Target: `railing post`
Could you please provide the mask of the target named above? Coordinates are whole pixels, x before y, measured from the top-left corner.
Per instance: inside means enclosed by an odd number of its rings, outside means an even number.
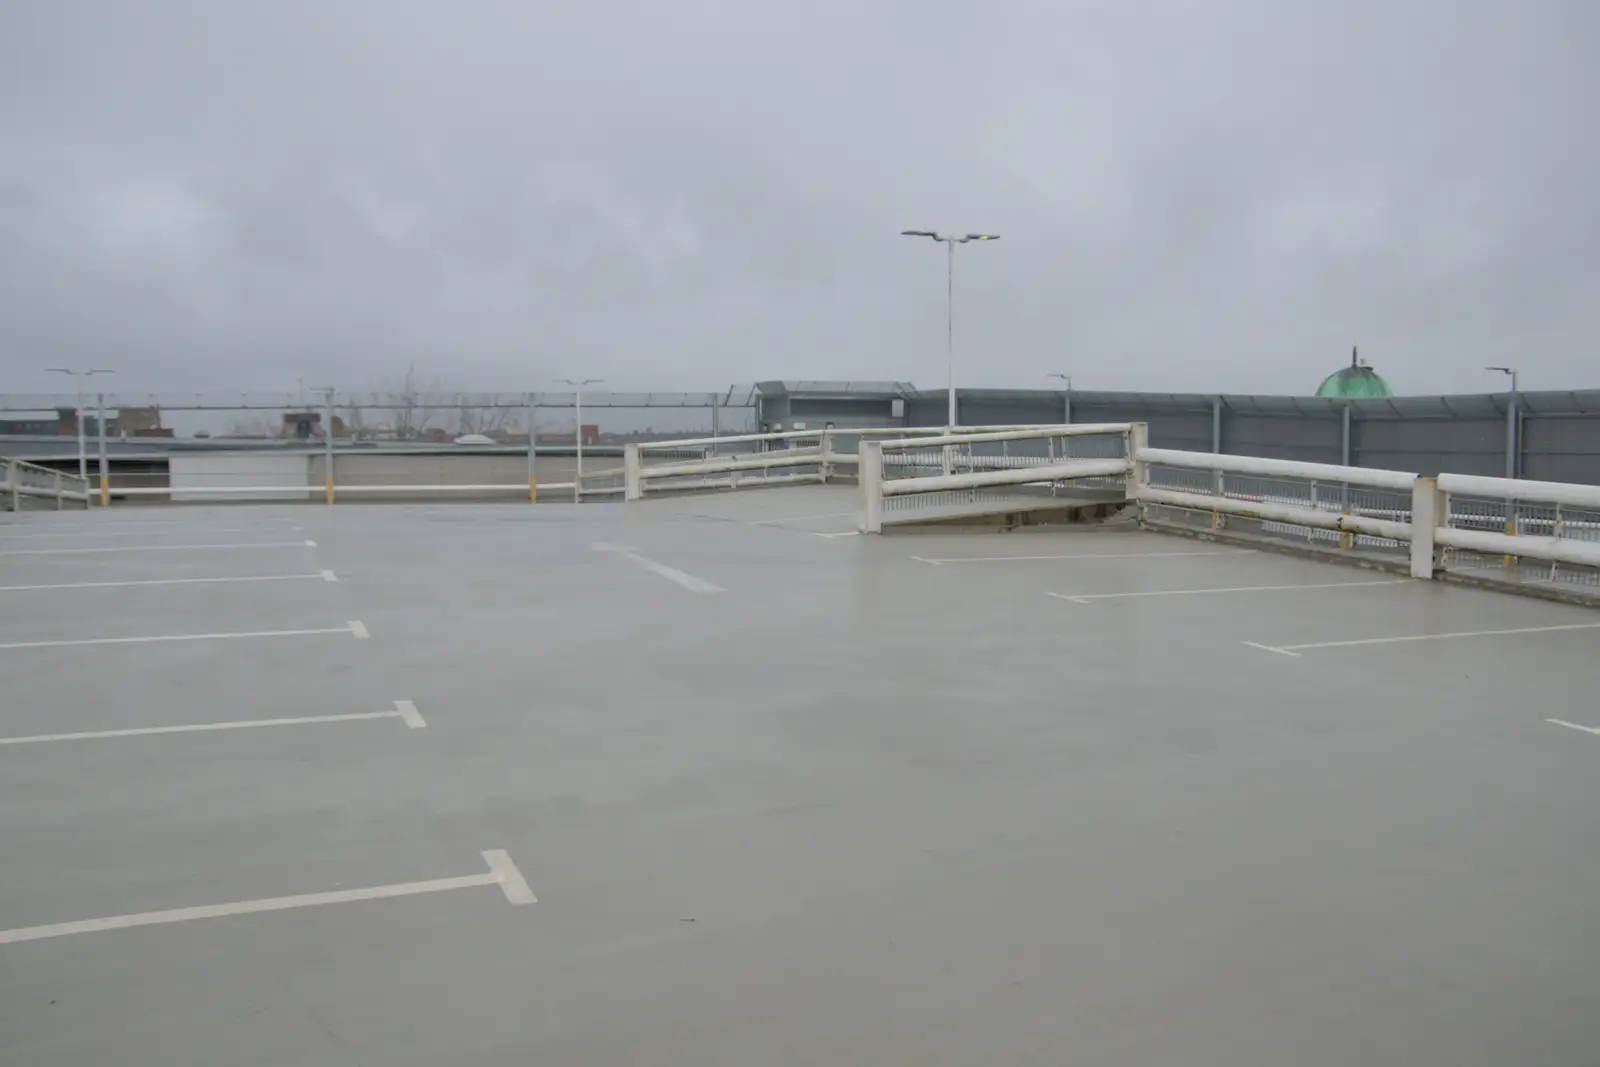
[[[55,496],[56,510],[64,510],[63,489],[63,476],[59,470],[54,472],[53,477],[53,487]]]
[[[825,428],[819,442],[821,453],[819,466],[822,484],[827,484],[831,479],[833,472],[833,442],[834,436],[832,431]]]
[[[642,499],[641,455],[639,443],[629,443],[624,445],[624,497],[626,501],[633,501]]]
[[[20,512],[20,471],[17,461],[7,461],[7,484],[10,490],[10,508],[13,513]]]
[[[1437,478],[1420,476],[1413,482],[1411,516],[1410,573],[1413,578],[1433,579],[1435,569],[1436,531],[1439,526],[1449,524],[1448,500],[1438,487]]]
[[[1129,500],[1138,501],[1149,484],[1149,473],[1148,464],[1140,461],[1139,456],[1148,446],[1148,423],[1138,422],[1131,424],[1126,437],[1127,458],[1130,464],[1126,495]]]
[[[862,505],[859,526],[862,533],[882,534],[882,494],[883,454],[881,442],[870,442],[862,441],[858,454],[858,480],[860,488]]]

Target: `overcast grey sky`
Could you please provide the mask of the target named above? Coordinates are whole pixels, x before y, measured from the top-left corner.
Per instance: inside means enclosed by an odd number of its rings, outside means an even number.
[[[571,0],[3,0],[0,4],[0,392],[60,388],[42,366],[115,366],[119,389],[292,388],[295,377],[367,389],[415,364],[452,388],[540,389],[556,376],[605,377],[613,388],[692,389],[781,377],[944,380],[944,261],[937,245],[896,236],[902,228],[990,229],[1004,239],[957,253],[958,380],[970,385],[1047,386],[1046,372],[1072,372],[1081,388],[1309,393],[1354,343],[1404,393],[1500,388],[1483,364],[1516,362],[1526,388],[1600,387],[1600,157],[1592,111],[1600,95],[1600,4],[1578,0],[1103,0]]]

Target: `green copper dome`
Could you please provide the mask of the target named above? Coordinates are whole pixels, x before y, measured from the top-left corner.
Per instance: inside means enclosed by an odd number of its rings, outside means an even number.
[[[1360,360],[1353,348],[1351,364],[1327,376],[1318,388],[1315,395],[1319,397],[1346,398],[1369,397],[1386,397],[1394,395],[1391,387],[1374,369]]]

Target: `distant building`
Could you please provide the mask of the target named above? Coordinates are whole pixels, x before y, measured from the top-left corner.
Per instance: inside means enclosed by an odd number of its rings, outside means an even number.
[[[1341,398],[1386,397],[1394,395],[1393,388],[1373,368],[1360,360],[1357,349],[1353,347],[1350,365],[1335,372],[1323,380],[1315,395],[1319,397]]]

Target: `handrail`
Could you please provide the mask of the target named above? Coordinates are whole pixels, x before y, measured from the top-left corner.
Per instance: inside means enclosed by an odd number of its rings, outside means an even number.
[[[1021,440],[1049,439],[1062,437],[1128,433],[1133,424],[1125,423],[1102,424],[1067,424],[1048,427],[1017,427],[1002,429],[981,429],[969,434],[957,434],[928,438],[881,442],[885,450]]]
[[[971,434],[1021,429],[1043,428],[1031,426],[975,426],[950,429],[944,427],[827,427],[823,428],[665,441],[639,442],[636,446],[642,451],[653,451],[665,449],[678,449],[758,442],[821,438],[826,435],[841,436],[885,435],[916,437],[953,434],[964,440]]]
[[[0,486],[7,508],[12,511],[21,511],[23,497],[55,499],[57,511],[62,509],[67,501],[82,503],[87,509],[92,500],[87,480],[58,470],[29,463],[25,461],[0,458],[0,469],[4,470],[5,480]]]
[[[1401,490],[1409,490],[1418,476],[1415,472],[1405,472],[1216,453],[1199,453],[1153,448],[1139,449],[1136,459],[1139,463],[1195,469],[1216,470],[1267,477],[1299,478],[1333,482],[1347,482]]]

